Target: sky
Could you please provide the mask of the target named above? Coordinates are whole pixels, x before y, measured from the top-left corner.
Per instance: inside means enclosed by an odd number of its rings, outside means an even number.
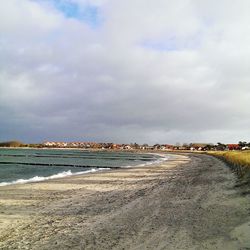
[[[168,143],[213,142],[235,143],[241,140],[250,141],[250,33],[250,0],[119,0],[8,0],[0,7],[0,141],[17,139],[28,143],[48,141],[89,141],[127,143]]]

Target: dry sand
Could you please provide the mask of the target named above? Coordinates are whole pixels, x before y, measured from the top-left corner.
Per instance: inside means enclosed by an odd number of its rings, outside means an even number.
[[[189,154],[176,156],[171,160],[158,165],[127,169],[123,169],[53,180],[44,182],[0,187],[0,249],[127,249],[250,249],[250,201],[248,193],[243,191],[244,187],[234,187],[238,180],[222,162],[210,156]]]

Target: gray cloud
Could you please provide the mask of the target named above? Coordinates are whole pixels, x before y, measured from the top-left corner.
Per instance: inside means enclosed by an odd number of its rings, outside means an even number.
[[[242,139],[249,140],[249,117],[250,88],[249,81],[250,47],[249,16],[247,12],[250,6],[249,1],[193,1],[148,0],[146,6],[143,0],[118,2],[114,0],[100,1],[83,0],[75,1],[81,8],[87,4],[96,6],[103,21],[97,28],[75,18],[67,18],[51,4],[25,0],[21,1],[11,0],[0,11],[0,116],[1,120],[0,141],[15,138],[26,141],[61,140],[91,140],[125,142],[169,143],[198,141],[215,142],[219,141],[234,142]]]

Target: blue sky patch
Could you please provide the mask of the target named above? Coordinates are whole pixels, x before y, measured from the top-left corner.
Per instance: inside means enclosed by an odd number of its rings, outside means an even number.
[[[165,51],[177,51],[189,49],[189,50],[198,49],[201,45],[202,37],[202,33],[198,32],[189,37],[183,38],[181,39],[175,36],[172,37],[168,39],[164,39],[161,41],[156,41],[148,39],[144,41],[139,45],[143,47],[150,49],[164,52]]]
[[[76,3],[69,0],[32,0],[40,3],[45,2],[45,1],[54,6],[57,10],[61,11],[66,18],[74,18],[87,23],[92,27],[94,28],[100,25],[100,20],[98,11],[98,7],[91,5],[80,6],[80,5]]]
[[[157,41],[153,41],[147,40],[145,41],[141,44],[142,46],[143,47],[154,50],[163,51],[174,51],[179,50],[181,49],[177,42],[175,38],[173,38],[166,41],[159,42]]]

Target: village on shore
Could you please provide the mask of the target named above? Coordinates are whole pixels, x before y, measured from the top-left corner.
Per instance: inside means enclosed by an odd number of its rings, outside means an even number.
[[[236,150],[245,150],[250,149],[250,143],[240,141],[239,143],[235,144],[227,144],[219,143],[215,144],[209,143],[191,143],[189,144],[185,143],[181,145],[179,142],[174,145],[168,144],[157,144],[153,145],[143,144],[141,145],[136,143],[124,144],[106,143],[84,142],[44,142],[42,145],[45,147],[71,148],[100,149],[105,149],[128,150],[160,150],[164,151],[183,150],[188,150],[192,151],[196,150],[201,151],[213,151]]]
[[[8,142],[4,142],[0,143],[0,147],[19,147],[42,148],[61,148],[59,149],[68,148],[88,149],[111,150],[135,150],[156,151],[154,150],[161,151],[223,151],[242,150],[246,150],[250,149],[250,142],[240,141],[235,144],[224,144],[219,142],[215,144],[211,143],[182,143],[184,144],[176,143],[175,145],[167,144],[157,144],[153,145],[132,143],[128,144],[121,144],[111,143],[103,142],[105,143],[89,142],[65,142],[47,141],[42,143],[36,144],[25,144],[21,142],[17,141],[10,141]]]

